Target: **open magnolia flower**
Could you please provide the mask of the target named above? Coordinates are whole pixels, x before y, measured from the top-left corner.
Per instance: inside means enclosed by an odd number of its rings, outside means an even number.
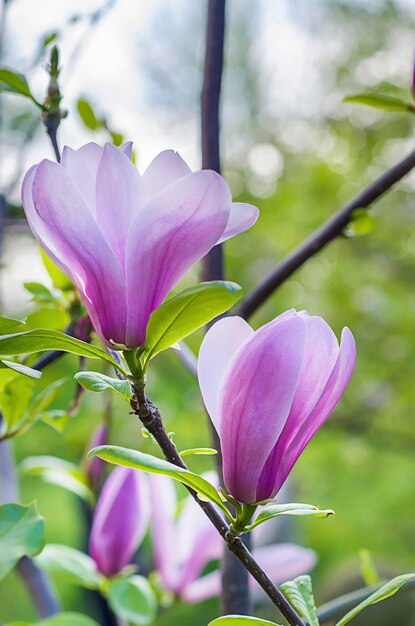
[[[202,573],[210,561],[221,559],[224,549],[224,543],[217,530],[191,497],[187,497],[177,517],[178,504],[172,479],[161,476],[150,476],[150,494],[152,502],[151,521],[155,562],[163,587],[185,602],[196,603],[221,594],[221,572],[217,569],[207,574]],[[265,546],[253,550],[253,556],[264,570],[277,584],[307,572],[313,568],[317,559],[314,551],[297,545],[284,543]],[[218,481],[215,475],[205,475],[214,485]],[[250,576],[250,583],[259,591],[259,585]]]
[[[206,407],[220,437],[225,485],[230,494],[242,503],[253,504],[272,498],[277,494],[305,447],[333,410],[346,388],[354,368],[356,355],[355,341],[349,329],[343,329],[340,347],[334,333],[322,318],[291,310],[284,313],[255,332],[241,317],[229,317],[219,321],[207,332],[200,349],[198,363],[199,383]]]
[[[258,209],[248,204],[232,203],[230,188],[219,174],[209,170],[192,173],[188,166],[178,154],[172,151],[160,152],[141,177],[131,160],[131,142],[119,148],[109,144],[102,148],[93,142],[75,150],[65,146],[60,164],[46,160],[28,170],[23,183],[22,202],[30,226],[39,243],[50,257],[73,281],[79,290],[97,334],[110,346],[135,348],[145,343],[147,325],[150,315],[161,303],[190,267],[204,256],[217,244],[247,229],[256,222]]]

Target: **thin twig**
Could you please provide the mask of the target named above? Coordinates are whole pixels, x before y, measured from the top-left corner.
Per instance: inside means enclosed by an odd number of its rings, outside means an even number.
[[[314,233],[294,251],[274,267],[270,272],[259,284],[242,302],[235,310],[235,314],[248,320],[279,286],[283,284],[289,277],[307,261],[329,243],[342,234],[345,228],[350,222],[356,209],[367,208],[405,176],[415,167],[415,151],[412,151],[407,157],[387,171],[329,219]]]
[[[212,503],[201,500],[195,491],[186,486],[189,492],[211,521],[225,541],[228,548],[244,565],[286,619],[291,626],[305,626],[303,622],[278,588],[260,567],[240,538],[233,535],[230,531],[229,526],[222,516],[216,509]],[[134,412],[138,417],[143,425],[156,440],[167,460],[180,468],[187,469],[175,445],[164,428],[161,416],[158,410],[150,400],[144,394],[144,384],[133,388],[135,393],[131,405]]]

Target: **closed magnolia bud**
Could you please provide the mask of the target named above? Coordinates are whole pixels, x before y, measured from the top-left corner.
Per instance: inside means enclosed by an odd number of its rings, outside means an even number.
[[[146,476],[136,470],[123,467],[116,467],[106,481],[99,497],[93,517],[90,539],[90,554],[96,563],[98,569],[104,576],[112,576],[116,574],[130,562],[146,531],[148,524],[150,507],[147,481]]]
[[[356,350],[354,339],[349,329],[343,329],[340,347],[333,331],[322,318],[291,310],[281,315],[255,332],[241,317],[229,317],[219,321],[206,334],[199,353],[198,368],[199,382],[206,407],[220,437],[223,460],[224,483],[229,493],[243,503],[251,504],[275,497],[305,447],[333,410],[347,386],[355,365]]]

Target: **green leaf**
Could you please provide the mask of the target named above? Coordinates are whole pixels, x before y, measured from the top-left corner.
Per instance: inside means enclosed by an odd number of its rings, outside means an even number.
[[[151,587],[146,578],[142,576],[135,575],[127,578],[117,577],[111,580],[108,593],[108,600],[111,607],[117,616],[130,623],[137,625],[145,625],[151,623],[155,617],[157,608],[157,602]]]
[[[145,356],[147,361],[160,352],[170,347],[230,308],[240,297],[242,293],[241,287],[235,283],[222,281],[205,282],[184,291],[166,301],[152,313],[147,327]]]
[[[80,98],[77,103],[77,109],[80,116],[84,124],[88,129],[92,130],[96,130],[101,126],[94,112],[92,107],[88,101],[84,98]]]
[[[354,103],[366,105],[375,108],[387,111],[401,112],[403,111],[407,112],[409,111],[413,112],[413,108],[410,103],[396,97],[384,94],[370,93],[363,93],[361,94],[357,94],[345,97],[343,100],[344,103]]]
[[[42,372],[34,369],[23,364],[16,362],[5,360],[0,360],[0,368],[7,368],[12,370],[18,373],[29,377],[35,379],[40,379],[42,375]]]
[[[360,570],[362,577],[364,581],[366,586],[372,586],[380,584],[382,580],[377,570],[371,554],[368,549],[364,549],[359,552],[360,566]]]
[[[95,392],[102,392],[108,389],[111,389],[120,395],[129,403],[132,396],[131,386],[128,380],[122,380],[110,377],[97,372],[86,371],[84,372],[78,372],[74,377],[81,386],[87,390]]]
[[[309,626],[319,626],[319,622],[313,592],[311,578],[307,575],[303,575],[281,585],[281,589],[289,601],[297,611],[301,617],[307,620]]]
[[[93,589],[99,588],[104,578],[97,570],[95,562],[92,558],[80,551],[74,548],[58,544],[47,544],[41,554],[35,560],[37,565],[49,573],[58,574],[66,581],[86,588]]]
[[[58,32],[51,32],[44,37],[42,44],[42,48],[46,48],[49,44],[55,41],[58,37]]]
[[[49,411],[44,411],[40,414],[39,419],[58,432],[63,433],[70,419],[70,416],[67,411],[61,410],[47,410]]]
[[[53,262],[46,254],[43,249],[39,246],[40,251],[43,262],[48,273],[55,287],[63,291],[69,290],[74,288],[74,284],[72,282],[61,269],[56,266]]]
[[[120,366],[115,359],[106,352],[99,348],[75,338],[69,336],[58,331],[43,329],[36,329],[29,331],[8,335],[0,336],[0,355],[10,355],[29,354],[44,351],[50,351],[59,350],[90,358],[99,359],[106,361],[119,370],[125,375],[127,374]]]
[[[23,460],[19,467],[22,474],[30,476],[38,476],[46,482],[59,486],[77,495],[90,503],[94,501],[94,496],[88,485],[84,475],[75,464],[69,462],[57,457],[51,456],[32,456]]]
[[[383,586],[372,594],[365,600],[359,604],[345,615],[341,620],[337,622],[336,626],[343,626],[353,619],[358,614],[367,607],[384,600],[392,596],[407,582],[415,578],[415,573],[411,573],[398,576],[384,584]]]
[[[275,623],[270,621],[257,618],[253,617],[249,617],[236,615],[228,615],[216,619],[210,622],[208,626],[269,626],[279,626]]]
[[[33,297],[33,300],[37,302],[44,303],[56,303],[56,297],[52,293],[47,287],[40,283],[34,282],[27,282],[23,284],[25,288]]]
[[[124,136],[121,134],[116,132],[110,131],[111,139],[113,144],[118,147],[121,146],[124,140]]]
[[[24,75],[5,68],[0,68],[0,91],[22,95],[29,98],[39,107],[43,109],[43,105],[36,100],[31,92],[26,79]]]
[[[373,231],[376,224],[376,219],[368,210],[363,208],[360,208],[353,211],[351,219],[349,223],[345,229],[344,234],[349,237],[358,236],[363,236],[369,234]]]
[[[99,624],[89,617],[80,613],[70,612],[63,612],[46,619],[34,623],[22,622],[18,622],[8,623],[7,626],[99,626]]]
[[[216,504],[229,516],[229,512],[222,501],[218,492],[209,482],[200,476],[188,470],[176,466],[169,462],[139,451],[115,446],[105,445],[94,448],[89,452],[88,457],[97,456],[102,459],[111,463],[145,471],[150,473],[166,475],[190,487]]]
[[[44,522],[37,512],[36,505],[33,503],[27,506],[16,504],[6,504],[0,507],[0,579],[4,577],[15,565],[20,558],[24,556],[28,556],[32,557],[38,554],[42,549],[44,542]]]
[[[191,449],[187,449],[179,452],[180,456],[199,455],[215,455],[217,454],[217,450],[212,448],[193,448]]]
[[[11,318],[0,316],[0,335],[6,334],[25,324],[25,322],[23,321]]]
[[[272,505],[267,507],[262,510],[252,524],[247,527],[245,531],[249,531],[268,520],[282,515],[299,516],[311,516],[317,518],[325,518],[334,514],[334,510],[328,509],[322,510],[313,505],[298,503],[288,503],[290,504]]]

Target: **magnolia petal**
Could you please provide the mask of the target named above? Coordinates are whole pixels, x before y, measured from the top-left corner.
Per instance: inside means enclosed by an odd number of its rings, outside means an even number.
[[[133,142],[131,141],[126,141],[128,142],[124,142],[119,148],[127,157],[130,160],[132,160]]]
[[[151,506],[151,523],[155,564],[160,575],[163,586],[168,590],[174,591],[176,587],[178,578],[180,574],[179,559],[176,550],[176,538],[175,519],[177,507],[177,501],[176,492],[172,480],[164,476],[149,475]]]
[[[112,576],[116,574],[126,565],[130,562],[145,533],[149,518],[149,502],[148,487],[145,475],[133,469],[117,466],[112,472],[103,487],[94,514],[90,537],[90,555],[95,561],[100,572],[106,576]]]
[[[74,150],[66,145],[62,151],[61,164],[66,170],[85,202],[92,215],[96,218],[97,213],[96,204],[96,176],[103,149],[95,143],[91,142],[83,146],[79,150]]]
[[[285,450],[281,449],[281,462],[274,489],[275,494],[285,481],[292,468],[311,439],[333,411],[348,385],[354,369],[356,358],[356,346],[354,338],[349,328],[343,328],[339,353],[336,364],[330,376],[326,386],[320,398]]]
[[[221,319],[210,328],[203,339],[198,356],[198,376],[200,388],[205,405],[211,419],[219,434],[219,409],[218,404],[220,387],[228,364],[232,357],[244,342],[255,333],[247,322],[239,317],[235,316]]]
[[[106,239],[112,248],[123,268],[125,264],[126,244],[129,229],[133,219],[137,213],[143,200],[142,180],[134,165],[122,151],[111,144],[106,144],[103,153],[99,166],[96,179],[97,217],[97,221]]]
[[[247,203],[232,203],[231,211],[228,222],[222,236],[218,242],[218,244],[222,243],[228,239],[247,230],[253,226],[257,220],[259,215],[259,211],[257,207]]]
[[[150,199],[176,180],[191,173],[190,169],[186,163],[177,152],[170,150],[165,150],[156,156],[145,171],[142,178],[147,199]]]
[[[336,336],[330,327],[320,316],[304,317],[306,324],[306,337],[303,361],[294,396],[289,416],[283,430],[263,468],[257,489],[257,497],[259,501],[268,497],[275,497],[274,485],[283,452],[292,440],[320,397],[336,363],[339,352],[339,346]]]
[[[128,236],[127,245],[126,275],[128,299],[127,345],[137,347],[145,342],[146,328],[150,314],[161,304],[169,292],[191,266],[203,257],[216,243],[224,229],[228,219],[231,201],[230,190],[223,178],[214,172],[207,170],[181,177],[143,206],[133,222]]]
[[[288,315],[265,326],[255,333],[234,356],[228,366],[224,382],[221,387],[220,412],[220,436],[223,459],[224,482],[229,492],[241,502],[252,503],[256,501],[256,488],[261,471],[287,420],[302,362],[306,332],[306,323],[299,315]]]
[[[24,208],[32,229],[39,242],[51,256],[76,284],[92,317],[95,328],[105,342],[111,340],[123,344],[126,318],[124,278],[119,263],[101,233],[94,219],[64,168],[58,164],[45,160],[39,164],[27,179],[23,194]],[[30,182],[32,201],[26,203]],[[118,306],[112,306],[115,301]]]
[[[314,550],[305,548],[294,544],[286,543],[279,543],[253,549],[253,555],[260,566],[276,585],[291,579],[308,572],[317,564],[317,555]]]
[[[180,596],[181,600],[190,604],[199,603],[211,598],[219,596],[221,592],[222,583],[221,580],[221,571],[216,570],[195,580],[181,591]]]

